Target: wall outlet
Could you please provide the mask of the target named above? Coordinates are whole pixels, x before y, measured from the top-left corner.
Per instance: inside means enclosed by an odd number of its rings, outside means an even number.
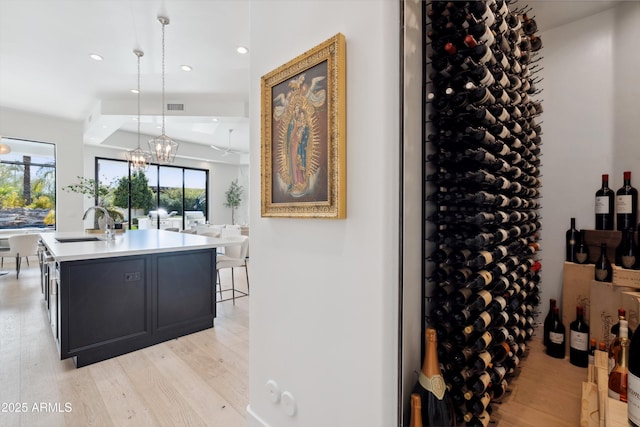
[[[266,384],[267,391],[269,395],[270,399],[273,403],[278,403],[280,400],[280,390],[277,383],[273,380],[269,380]]]
[[[281,398],[282,403],[284,412],[289,416],[292,417],[296,414],[297,408],[296,402],[294,396],[290,392],[286,391],[282,393]]]

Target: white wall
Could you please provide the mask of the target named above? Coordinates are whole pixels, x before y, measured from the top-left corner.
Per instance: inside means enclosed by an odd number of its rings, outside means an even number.
[[[397,380],[398,196],[399,82],[398,69],[399,3],[391,0],[330,2],[309,0],[297,2],[287,1],[251,2],[251,176],[260,177],[260,77],[339,32],[345,34],[347,45],[347,219],[341,220],[260,218],[260,179],[251,180],[251,255],[250,406],[250,425],[322,427],[333,426],[389,427],[396,424]],[[282,405],[271,403],[265,384],[270,379],[276,380],[282,391],[290,391],[297,401],[297,414],[291,418],[285,415]]]
[[[544,89],[539,98],[543,100],[544,113],[537,122],[543,121],[542,172],[542,244],[541,261],[543,265],[543,298],[542,313],[548,312],[548,298],[562,299],[562,272],[565,255],[565,233],[569,226],[571,217],[576,217],[577,228],[594,229],[594,195],[601,182],[601,174],[610,173],[610,187],[621,184],[621,174],[613,166],[614,123],[613,119],[614,103],[613,83],[614,79],[613,58],[614,9],[604,12],[540,34],[545,45],[542,51],[544,69],[542,73],[544,80],[539,86]]]

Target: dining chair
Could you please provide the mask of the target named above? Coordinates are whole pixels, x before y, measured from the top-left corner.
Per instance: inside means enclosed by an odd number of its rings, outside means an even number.
[[[18,278],[21,267],[21,261],[23,257],[27,260],[27,265],[29,265],[28,257],[37,255],[37,250],[38,240],[40,239],[40,235],[36,233],[31,234],[24,234],[9,236],[8,240],[9,242],[9,250],[0,252],[0,267],[3,266],[4,257],[16,257],[16,278]]]
[[[236,244],[225,247],[225,254],[217,256],[216,268],[219,287],[219,292],[222,298],[222,292],[231,290],[232,294],[231,298],[222,299],[217,302],[226,301],[232,299],[235,306],[236,293],[240,294],[240,297],[249,295],[249,279],[246,258],[249,242],[248,236],[239,235],[232,238],[238,242]],[[244,268],[247,282],[247,292],[242,291],[235,288],[234,268]],[[231,268],[231,289],[222,289],[222,286],[220,276],[220,269]]]

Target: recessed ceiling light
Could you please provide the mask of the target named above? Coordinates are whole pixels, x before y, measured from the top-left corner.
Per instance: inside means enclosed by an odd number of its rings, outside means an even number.
[[[102,56],[98,54],[93,53],[89,55],[90,58],[96,61],[102,61],[103,59],[103,57]]]
[[[241,54],[245,54],[249,51],[247,47],[243,46],[238,46],[236,50],[237,50],[237,52]]]
[[[216,117],[215,117],[213,118],[212,119],[213,122],[217,122],[220,120]]]
[[[181,65],[181,67],[180,67],[182,70],[187,72],[192,71],[192,67],[188,65]]]
[[[130,89],[130,92],[135,94],[139,93],[138,89]]]

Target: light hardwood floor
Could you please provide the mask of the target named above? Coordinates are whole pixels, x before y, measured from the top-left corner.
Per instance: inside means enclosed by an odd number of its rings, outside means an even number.
[[[248,297],[237,299],[234,307],[231,301],[217,303],[218,316],[213,328],[78,369],[74,367],[70,359],[60,360],[51,334],[40,288],[39,268],[36,258],[32,256],[30,268],[24,264],[18,281],[15,277],[14,263],[5,262],[4,269],[11,273],[0,277],[0,405],[0,426],[213,426],[228,427],[245,426],[248,400],[249,305]],[[236,286],[246,290],[246,280],[242,269],[236,269]],[[230,273],[228,269],[222,272],[223,285],[230,284]],[[26,412],[15,412],[17,403]]]
[[[78,369],[68,360],[60,361],[51,334],[40,291],[39,270],[36,259],[32,258],[30,267],[24,267],[19,280],[15,279],[14,265],[9,262],[3,267],[11,273],[0,277],[0,404],[25,403],[27,411],[23,413],[0,412],[0,426],[209,426],[232,427],[245,426],[248,398],[249,298],[239,298],[234,307],[230,301],[217,304],[218,313],[214,328]],[[545,355],[540,341],[534,339],[517,375],[510,383],[510,391],[503,404],[493,404],[492,427],[573,427],[579,425],[579,413],[581,382],[586,378],[586,369],[574,367],[566,360],[554,359]],[[236,270],[236,282],[241,289],[247,289],[243,271]],[[223,284],[228,284],[230,279],[228,270],[222,273]]]

